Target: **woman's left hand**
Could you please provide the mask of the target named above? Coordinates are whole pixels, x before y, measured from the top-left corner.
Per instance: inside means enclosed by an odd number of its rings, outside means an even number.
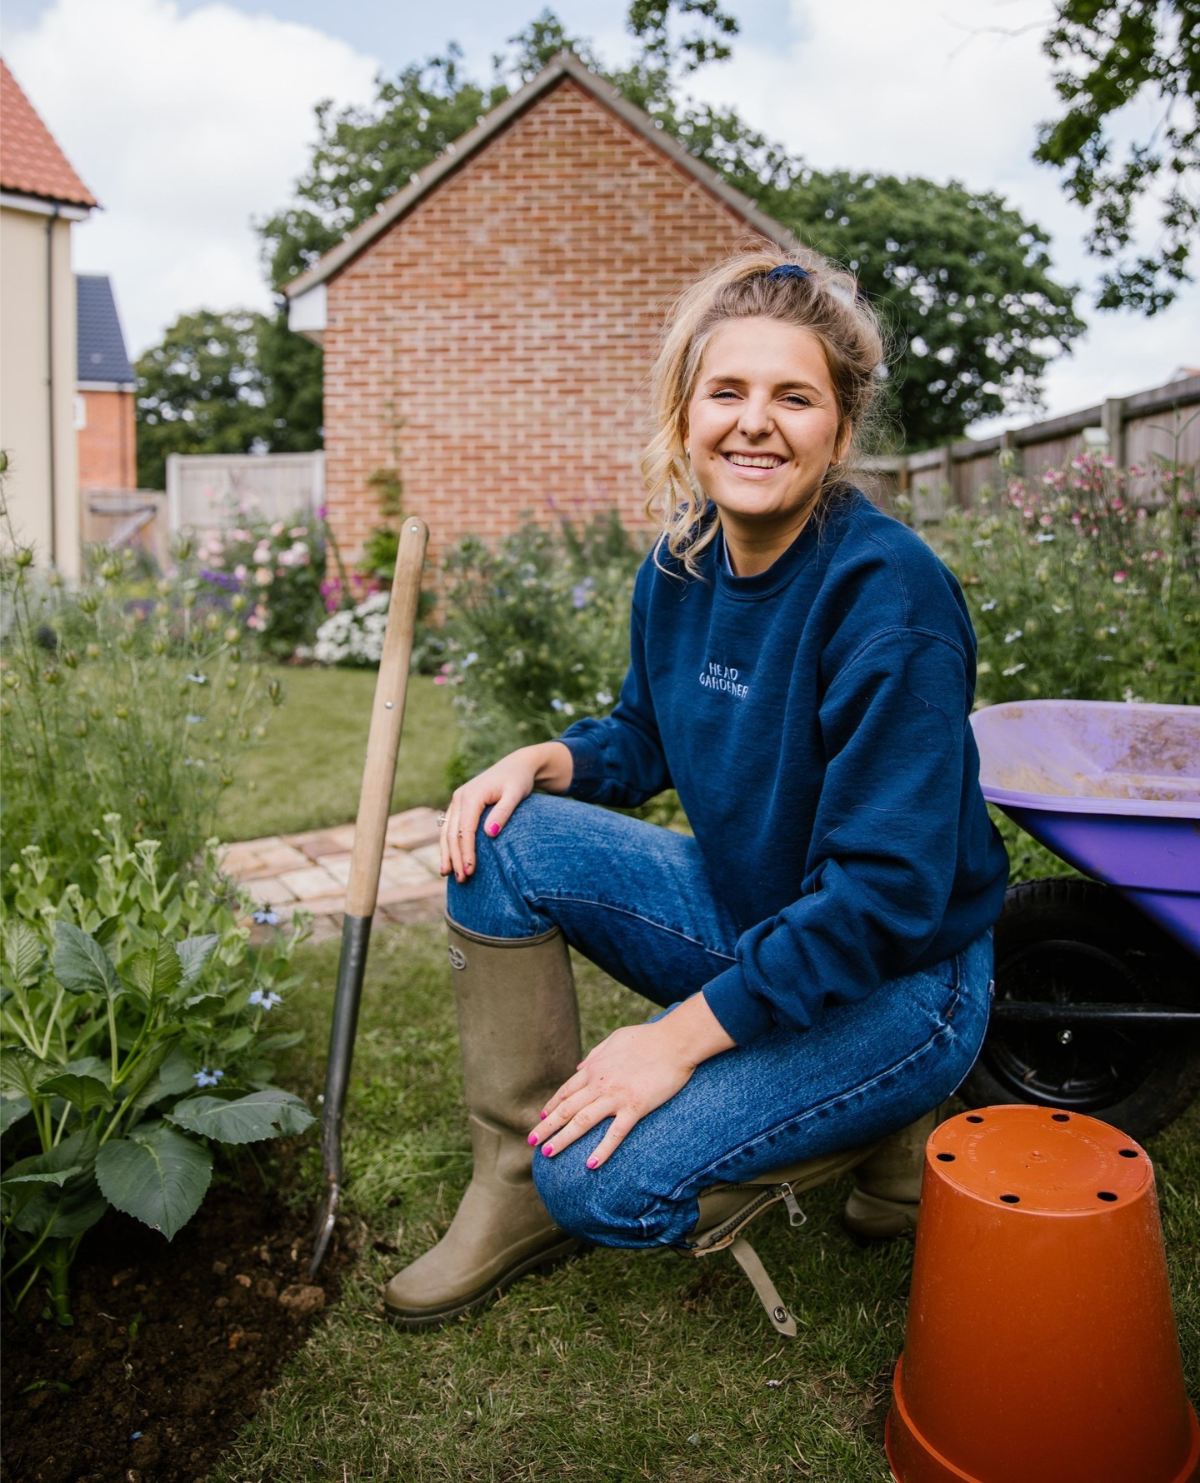
[[[699,1062],[734,1045],[699,993],[651,1023],[618,1029],[590,1052],[577,1071],[547,1103],[542,1122],[530,1133],[529,1142],[540,1147],[543,1155],[553,1157],[608,1117],[614,1120],[587,1162],[590,1169],[602,1166],[639,1120],[674,1096],[688,1083]]]

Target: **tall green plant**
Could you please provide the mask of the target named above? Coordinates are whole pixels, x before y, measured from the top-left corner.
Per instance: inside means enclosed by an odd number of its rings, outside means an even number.
[[[3,640],[0,649],[0,771],[5,817],[0,859],[0,894],[9,895],[7,867],[33,844],[86,889],[92,888],[93,832],[110,811],[127,818],[134,837],[158,839],[166,871],[186,870],[212,831],[220,792],[232,782],[237,757],[262,731],[270,707],[282,697],[278,680],[264,678],[258,665],[244,662],[241,626],[226,613],[197,614],[198,579],[182,576],[164,578],[152,600],[130,604],[124,594],[125,562],[108,552],[78,589],[70,590],[59,578],[38,573],[31,549],[13,542],[0,559]],[[246,600],[238,594],[230,601],[235,612]]]
[[[953,514],[928,537],[962,581],[979,641],[978,695],[982,704],[1042,697],[1200,703],[1200,554],[1196,468],[1159,459],[1152,493],[1142,504],[1130,501],[1127,476],[1108,459],[1085,454],[1033,481],[1010,470],[1003,490],[984,489],[973,512]]]
[[[612,707],[629,661],[629,608],[633,582],[642,554],[613,511],[600,514],[578,529],[565,520],[551,530],[530,523],[492,550],[476,537],[466,538],[446,562],[447,604],[452,655],[434,681],[455,685],[462,740],[455,766],[456,782],[474,773],[512,749],[557,736],[575,718],[606,713]]]
[[[314,1120],[300,1099],[271,1085],[272,1054],[295,1042],[296,1035],[270,1033],[270,1016],[291,983],[289,960],[304,931],[303,919],[259,953],[248,947],[250,903],[221,878],[213,840],[196,875],[186,883],[163,869],[158,841],[129,842],[117,815],[108,815],[99,847],[92,847],[94,890],[84,891],[31,844],[7,872],[10,889],[0,924],[0,1150],[0,1228],[5,1296],[15,1309],[41,1277],[47,1282],[51,1308],[61,1322],[70,1322],[68,1274],[80,1242],[111,1205],[172,1238],[198,1209],[213,1173],[212,1145],[237,1145],[304,1131]]]

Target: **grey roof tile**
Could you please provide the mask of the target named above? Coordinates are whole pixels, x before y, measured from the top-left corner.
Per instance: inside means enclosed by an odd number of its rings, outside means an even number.
[[[101,275],[77,275],[77,378],[79,382],[96,382],[132,384],[136,378],[127,354],[120,322],[109,278]]]

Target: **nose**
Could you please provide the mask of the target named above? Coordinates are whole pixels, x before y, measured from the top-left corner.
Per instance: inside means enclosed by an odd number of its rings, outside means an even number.
[[[767,436],[775,429],[769,400],[764,397],[747,396],[742,403],[738,423],[738,431],[750,440]]]

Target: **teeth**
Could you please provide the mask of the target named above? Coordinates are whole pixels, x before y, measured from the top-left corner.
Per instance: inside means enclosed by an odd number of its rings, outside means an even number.
[[[733,463],[741,466],[761,468],[774,468],[780,466],[784,461],[781,457],[773,455],[749,455],[732,453],[725,456]]]

